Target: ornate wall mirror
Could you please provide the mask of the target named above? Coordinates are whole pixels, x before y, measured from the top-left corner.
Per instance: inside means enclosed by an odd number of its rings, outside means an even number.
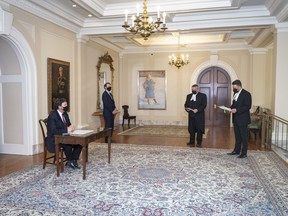
[[[104,90],[104,85],[106,82],[110,82],[113,87],[114,72],[114,68],[112,63],[113,61],[112,57],[107,53],[102,56],[99,57],[98,63],[96,67],[97,69],[97,76],[98,80],[97,91],[97,111],[102,110],[103,108],[102,98],[102,94]]]

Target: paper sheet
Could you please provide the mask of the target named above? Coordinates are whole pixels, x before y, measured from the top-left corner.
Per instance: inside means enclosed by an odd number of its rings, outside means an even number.
[[[219,108],[224,110],[225,111],[231,111],[231,108],[224,106],[218,106]]]
[[[87,134],[93,132],[93,130],[75,130],[70,134],[75,135],[82,135]]]

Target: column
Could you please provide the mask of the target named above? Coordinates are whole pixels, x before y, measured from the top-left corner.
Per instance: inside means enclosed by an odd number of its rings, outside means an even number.
[[[281,23],[276,25],[276,31],[274,35],[274,43],[275,51],[274,49],[275,65],[275,115],[276,115],[287,120],[288,120],[288,114],[287,110],[288,106],[287,94],[288,90],[287,91],[288,85],[288,57],[287,59],[288,53],[288,22],[284,23]]]

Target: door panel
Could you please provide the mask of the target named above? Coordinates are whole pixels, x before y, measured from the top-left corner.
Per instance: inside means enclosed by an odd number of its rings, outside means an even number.
[[[213,126],[230,127],[230,115],[224,112],[220,109],[215,107],[221,105],[230,106],[231,88],[231,82],[230,78],[228,74],[224,69],[217,67],[211,67],[206,69],[199,75],[198,80],[198,84],[201,92],[205,93],[207,96],[207,106],[205,112],[205,124],[208,126]]]

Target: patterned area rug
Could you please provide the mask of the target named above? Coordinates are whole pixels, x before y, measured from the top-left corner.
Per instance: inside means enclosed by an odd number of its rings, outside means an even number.
[[[153,136],[157,136],[176,137],[190,137],[187,126],[165,125],[146,125],[144,126],[140,126],[132,128],[122,132],[118,133],[118,135],[134,135]],[[205,129],[205,133],[202,138],[206,138],[206,136],[208,132],[209,129]]]
[[[82,170],[73,170],[68,168],[57,178],[54,166],[48,166],[44,171],[40,165],[1,178],[0,191],[0,215],[102,215],[138,216],[155,215],[183,216],[202,215],[262,215],[288,215],[288,167],[272,152],[265,152],[249,151],[248,159],[240,159],[227,155],[227,150],[222,150],[169,147],[145,146],[118,144],[112,145],[112,157],[111,164],[107,164],[107,146],[103,144],[91,144],[89,148],[89,162],[87,166],[87,179],[82,181]]]

